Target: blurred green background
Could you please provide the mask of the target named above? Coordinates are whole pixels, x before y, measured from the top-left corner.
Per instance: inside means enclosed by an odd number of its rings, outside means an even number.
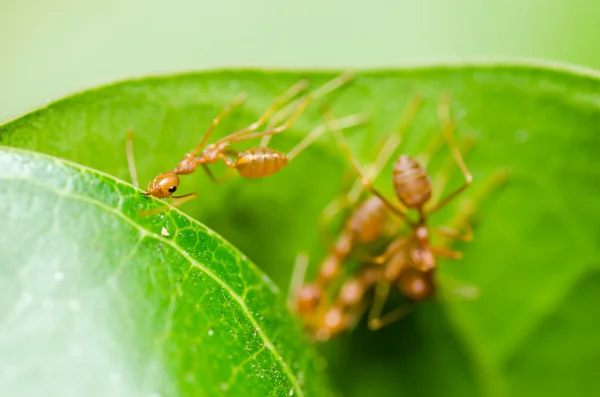
[[[594,67],[600,66],[600,53],[594,45],[600,34],[600,2],[592,0],[508,0],[492,2],[473,0],[432,0],[426,1],[390,0],[372,0],[368,2],[305,0],[301,2],[224,0],[211,2],[192,0],[163,1],[149,0],[0,0],[0,120],[4,120],[68,93],[96,85],[133,76],[220,67],[259,66],[303,68],[316,67],[365,67],[388,66],[409,62],[464,58],[470,56],[500,56],[545,58],[572,62]]]
[[[382,67],[409,63],[470,58],[540,58],[571,62],[592,67],[600,67],[600,52],[595,44],[600,34],[600,0],[509,0],[490,2],[475,0],[432,0],[419,2],[404,0],[373,0],[352,6],[349,1],[306,0],[302,2],[288,2],[271,0],[206,2],[187,0],[165,2],[149,0],[89,0],[84,2],[72,0],[0,0],[0,120],[7,119],[69,93],[116,80],[143,75],[220,67],[266,66],[271,67],[306,68]],[[336,386],[342,389],[353,387],[364,369],[356,362],[377,363],[367,375],[371,382],[364,382],[361,390],[353,390],[358,396],[373,392],[373,385],[380,384],[382,390],[392,384],[395,371],[419,372],[419,368],[409,368],[410,361],[400,368],[390,357],[401,354],[419,356],[422,340],[410,345],[407,350],[390,343],[441,325],[434,306],[429,313],[419,314],[400,329],[383,329],[376,339],[364,327],[357,329],[356,334],[325,347],[339,358],[331,367],[336,374]],[[454,341],[440,340],[436,348],[447,349]],[[372,343],[359,343],[369,339]]]

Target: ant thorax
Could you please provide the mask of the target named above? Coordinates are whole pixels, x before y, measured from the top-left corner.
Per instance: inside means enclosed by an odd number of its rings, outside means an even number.
[[[197,166],[195,160],[194,155],[190,153],[187,153],[184,158],[180,161],[178,165],[173,171],[177,174],[189,174],[194,172]]]
[[[424,271],[428,271],[435,268],[435,258],[429,247],[429,233],[426,226],[422,225],[415,228],[414,235],[415,247],[410,250],[410,257],[417,270]]]
[[[416,228],[414,234],[415,232],[415,237],[418,244],[423,247],[427,246],[429,242],[429,233],[426,226],[425,225],[421,225]]]
[[[201,159],[201,163],[207,164],[208,163],[213,163],[217,161],[222,153],[225,149],[227,145],[222,143],[218,145],[214,144],[207,145],[199,159]]]

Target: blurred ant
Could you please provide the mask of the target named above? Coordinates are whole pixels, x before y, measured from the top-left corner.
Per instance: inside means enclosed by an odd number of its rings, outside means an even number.
[[[301,281],[305,276],[296,274],[293,278],[289,305],[304,316],[306,325],[310,322],[309,318],[318,319],[320,314],[317,305],[323,307],[322,293],[330,282],[339,276],[341,271],[341,265],[353,252],[358,247],[368,245],[377,241],[383,236],[388,218],[388,209],[378,197],[373,196],[357,204],[363,187],[360,183],[356,183],[348,194],[334,201],[324,210],[321,221],[321,228],[325,229],[326,224],[331,222],[334,216],[345,208],[356,206],[351,212],[336,240],[331,247],[331,251],[322,263],[315,282],[301,286],[295,285],[297,281]],[[401,137],[412,124],[415,117],[419,110],[422,102],[420,97],[414,96],[410,101],[396,134],[391,134],[378,152],[378,156],[369,169],[371,174],[378,174],[388,161],[401,142]],[[296,266],[296,271],[306,268]]]
[[[148,185],[144,195],[153,196],[159,198],[172,198],[179,199],[179,204],[194,198],[198,194],[192,193],[181,196],[173,196],[180,184],[179,175],[192,174],[198,166],[202,166],[212,180],[216,181],[207,165],[221,161],[228,167],[237,170],[242,177],[249,178],[261,178],[277,172],[327,130],[326,128],[317,128],[310,133],[287,154],[281,152],[263,145],[238,152],[229,148],[232,144],[257,138],[271,136],[284,132],[291,127],[312,101],[342,86],[353,78],[351,74],[345,73],[328,82],[318,89],[293,103],[293,112],[283,123],[260,132],[255,132],[273,116],[280,106],[288,102],[307,88],[308,84],[307,80],[302,80],[291,87],[275,100],[257,120],[245,128],[230,134],[211,144],[206,144],[219,122],[234,109],[242,104],[246,98],[246,94],[241,94],[215,117],[196,149],[186,154],[174,170],[161,173],[154,178]],[[137,177],[133,159],[132,143],[133,135],[130,131],[127,136],[127,157],[132,180],[137,186]],[[362,122],[363,117],[356,115],[351,121],[347,118],[338,120],[345,126],[349,126]],[[290,107],[283,110],[278,117],[272,117],[279,121],[289,113]]]
[[[331,336],[353,327],[368,307],[364,296],[370,289],[375,290],[368,317],[368,328],[375,330],[398,320],[408,312],[413,303],[432,298],[436,291],[435,277],[436,257],[459,259],[461,254],[443,246],[430,245],[430,230],[447,239],[471,240],[472,234],[470,229],[463,233],[450,228],[433,227],[426,225],[430,216],[441,209],[471,185],[472,177],[454,140],[453,133],[454,125],[450,117],[450,96],[443,96],[438,107],[438,115],[441,123],[444,138],[450,148],[454,160],[461,170],[466,181],[458,188],[429,208],[425,208],[432,196],[432,184],[422,163],[406,155],[400,155],[393,167],[393,181],[396,194],[402,206],[396,206],[371,185],[370,179],[362,169],[341,132],[330,115],[326,115],[329,126],[335,135],[342,150],[359,176],[363,187],[374,195],[366,203],[377,202],[378,208],[384,208],[399,217],[410,229],[409,233],[393,239],[380,256],[365,258],[366,263],[356,276],[345,281],[328,309],[323,310],[323,275],[339,274],[339,261],[335,268],[324,262],[317,283],[304,286],[297,295],[297,309],[317,339],[327,339]],[[401,306],[385,315],[381,314],[392,285],[396,286],[409,303]],[[407,210],[415,210],[418,216],[417,220],[410,219]],[[467,213],[462,215],[461,223],[466,223]],[[369,228],[366,232],[376,229],[366,224]],[[495,182],[500,182],[502,178],[495,178]],[[354,213],[362,211],[360,206]]]

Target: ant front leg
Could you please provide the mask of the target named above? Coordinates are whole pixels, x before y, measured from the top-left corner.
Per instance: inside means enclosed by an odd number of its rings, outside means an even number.
[[[451,119],[450,110],[450,102],[451,100],[449,95],[444,95],[440,101],[438,108],[438,113],[444,136],[450,148],[452,155],[459,166],[465,179],[464,184],[439,201],[428,213],[428,216],[440,210],[471,185],[472,181],[472,176],[464,161],[461,153],[455,141],[454,136],[455,122]]]
[[[136,166],[135,167],[134,148],[133,150],[134,131],[130,128],[126,133],[126,157],[129,171],[133,187],[139,188],[139,184]]]
[[[170,196],[174,200],[170,204],[166,204],[156,208],[149,210],[139,211],[137,215],[144,216],[148,216],[157,214],[163,212],[167,210],[171,207],[178,207],[187,202],[192,200],[198,196],[197,193],[190,193],[185,195],[179,196]]]

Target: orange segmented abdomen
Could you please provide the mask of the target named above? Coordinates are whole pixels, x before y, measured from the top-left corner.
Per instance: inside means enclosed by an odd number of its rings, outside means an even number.
[[[393,177],[396,193],[398,197],[404,205],[410,208],[421,208],[431,197],[431,184],[428,176],[426,172],[417,161],[405,155],[401,155],[394,165],[393,172]]]
[[[285,154],[270,148],[258,147],[246,150],[239,153],[235,163],[235,167],[242,176],[248,178],[261,178],[272,174],[280,170],[288,163],[288,159]]]
[[[378,197],[372,196],[361,204],[352,214],[347,223],[346,228],[350,230],[353,234],[355,241],[361,243],[369,243],[373,242],[379,238],[383,232],[385,226],[385,222],[387,214],[387,209],[383,202]]]

